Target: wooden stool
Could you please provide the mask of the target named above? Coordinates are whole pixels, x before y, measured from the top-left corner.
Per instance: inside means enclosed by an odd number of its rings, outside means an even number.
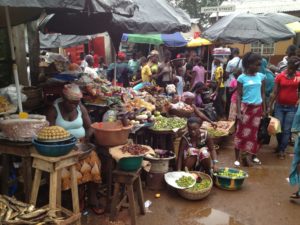
[[[37,198],[40,185],[41,177],[43,171],[50,173],[50,179],[49,202],[49,209],[55,209],[57,208],[62,209],[63,212],[68,212],[70,217],[63,222],[63,224],[68,224],[76,222],[77,225],[80,225],[80,217],[81,217],[79,205],[78,194],[78,188],[76,170],[75,166],[78,161],[79,151],[73,151],[68,154],[63,156],[57,157],[51,157],[43,156],[37,153],[32,153],[31,155],[33,158],[33,163],[32,167],[36,169],[32,189],[30,203],[36,205]],[[71,189],[72,195],[73,213],[61,207],[61,170],[66,167],[70,167],[71,177]]]
[[[137,189],[138,199],[141,214],[145,215],[144,199],[143,194],[142,186],[140,177],[141,169],[137,170],[139,171],[133,172],[126,172],[118,170],[113,171],[114,191],[112,201],[111,209],[110,220],[114,221],[116,217],[118,212],[127,198],[128,196],[129,204],[129,208],[131,220],[131,225],[136,225],[135,201],[134,194],[134,187]],[[125,195],[118,204],[120,189],[120,188],[121,185],[125,185]]]

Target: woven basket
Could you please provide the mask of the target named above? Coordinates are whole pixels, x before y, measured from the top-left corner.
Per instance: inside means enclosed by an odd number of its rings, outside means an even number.
[[[205,178],[210,180],[211,182],[209,187],[198,191],[197,192],[193,191],[191,191],[188,189],[178,189],[178,194],[182,197],[189,200],[200,200],[208,196],[209,195],[213,185],[213,182],[210,176],[204,173],[197,171],[193,171],[190,173],[194,173],[201,177],[202,179]]]

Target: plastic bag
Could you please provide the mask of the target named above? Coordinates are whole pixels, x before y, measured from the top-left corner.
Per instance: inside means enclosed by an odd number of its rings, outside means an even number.
[[[17,106],[18,105],[17,90],[15,85],[13,84],[11,85],[10,85],[4,88],[0,89],[0,94],[4,96],[8,97],[11,103]],[[21,101],[24,102],[27,100],[27,96],[21,92],[21,97]],[[20,88],[22,92],[23,87],[21,84],[20,87]]]
[[[281,133],[281,126],[280,122],[277,118],[273,117],[268,117],[270,118],[270,122],[268,126],[268,131],[269,135],[275,135],[279,133]]]
[[[268,128],[271,118],[267,117],[263,117],[260,122],[258,133],[257,135],[258,141],[261,144],[269,144],[270,140],[270,136],[268,132]]]
[[[103,122],[113,122],[117,120],[117,112],[114,110],[108,110],[103,116]]]

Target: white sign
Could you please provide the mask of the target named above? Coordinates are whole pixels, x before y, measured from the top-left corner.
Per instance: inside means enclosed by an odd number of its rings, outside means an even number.
[[[201,7],[201,13],[208,13],[223,12],[231,12],[235,11],[236,8],[235,5],[223,5],[225,6],[221,6],[217,7],[219,6],[207,7]]]

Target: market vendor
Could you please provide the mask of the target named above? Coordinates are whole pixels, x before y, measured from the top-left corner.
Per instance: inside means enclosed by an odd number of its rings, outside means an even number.
[[[194,110],[193,115],[191,116],[195,117],[199,117],[201,120],[209,122],[215,129],[216,127],[216,123],[212,121],[199,110],[195,104],[195,97],[196,97],[194,93],[188,92],[184,92],[181,98],[182,101],[191,106]]]
[[[188,130],[182,137],[180,142],[179,149],[177,165],[177,170],[185,170],[185,166],[190,171],[196,171],[201,170],[208,174],[211,174],[211,168],[215,171],[217,170],[217,162],[218,164],[217,156],[212,139],[208,136],[208,132],[201,129],[202,123],[202,119],[195,117],[190,117],[187,122]]]
[[[48,110],[47,117],[50,125],[57,125],[62,127],[68,131],[74,136],[78,139],[84,142],[88,142],[90,139],[93,133],[91,126],[91,121],[88,114],[87,109],[80,103],[82,96],[82,94],[79,88],[76,84],[68,84],[64,86],[63,93],[63,97],[56,100],[53,106]],[[101,163],[96,153],[97,152],[92,151],[89,156],[88,156],[77,164],[76,168],[77,170],[77,180],[79,183],[88,183],[88,201],[91,208],[96,214],[101,214],[105,211],[99,207],[98,200],[96,194],[98,185],[101,181],[101,177],[100,170]],[[85,208],[84,203],[84,198],[81,194],[81,192],[84,196],[84,187],[81,186],[79,190],[80,196],[81,209]],[[63,178],[67,178],[62,175],[62,190],[70,189],[69,188],[68,182]]]
[[[169,84],[173,84],[174,73],[171,62],[171,52],[167,50],[166,50],[164,54],[164,61],[159,65],[157,75],[153,75],[152,77],[156,79],[157,79],[157,84],[162,87],[166,87]]]

